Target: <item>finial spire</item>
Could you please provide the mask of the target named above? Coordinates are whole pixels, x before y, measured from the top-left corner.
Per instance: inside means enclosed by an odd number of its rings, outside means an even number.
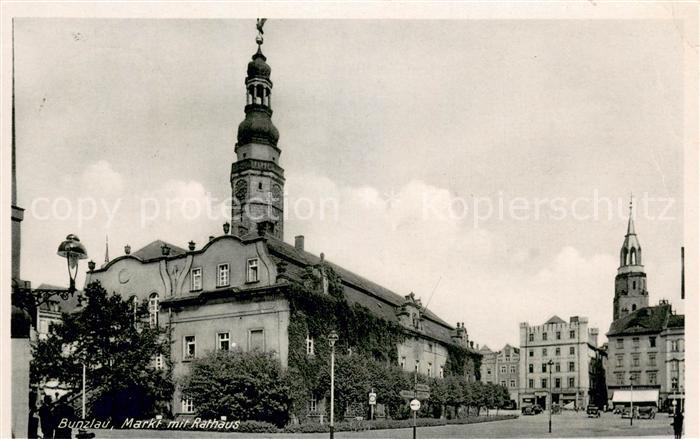
[[[630,196],[629,209],[629,213],[628,226],[627,233],[628,235],[633,234],[635,234],[633,215],[633,196],[631,192]]]
[[[108,263],[109,261],[109,254],[108,239],[108,235],[106,235],[105,248],[105,261],[103,262]]]
[[[263,36],[264,32],[263,27],[267,19],[265,18],[258,18],[257,20],[256,27],[258,31],[258,35],[256,37],[256,42],[258,45],[260,51],[260,46],[262,45],[264,41]]]

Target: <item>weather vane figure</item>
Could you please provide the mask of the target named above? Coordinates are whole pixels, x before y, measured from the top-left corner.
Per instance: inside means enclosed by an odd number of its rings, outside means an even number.
[[[258,35],[256,37],[256,41],[259,46],[263,44],[263,36],[264,32],[263,27],[264,25],[267,20],[266,18],[258,18],[257,21],[256,26],[258,31]]]

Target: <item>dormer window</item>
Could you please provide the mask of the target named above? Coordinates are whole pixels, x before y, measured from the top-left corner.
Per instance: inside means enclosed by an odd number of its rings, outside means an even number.
[[[258,260],[257,258],[247,259],[247,282],[259,282],[259,271]]]

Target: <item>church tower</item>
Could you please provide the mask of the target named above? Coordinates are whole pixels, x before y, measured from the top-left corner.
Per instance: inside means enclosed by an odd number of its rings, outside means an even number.
[[[642,262],[642,250],[636,235],[635,230],[632,208],[632,201],[630,201],[630,213],[628,224],[627,232],[620,251],[620,265],[615,280],[615,291],[613,317],[614,321],[629,314],[641,308],[648,306],[648,292],[646,286],[646,276]]]
[[[271,70],[261,49],[264,19],[258,19],[258,33],[256,39],[258,49],[247,66],[245,119],[239,124],[235,149],[236,160],[232,165],[231,175],[232,199],[232,233],[241,236],[249,234],[269,234],[283,240],[283,207],[284,171],[278,164],[281,151],[278,147],[279,132],[272,122],[271,92],[273,84],[270,79]]]

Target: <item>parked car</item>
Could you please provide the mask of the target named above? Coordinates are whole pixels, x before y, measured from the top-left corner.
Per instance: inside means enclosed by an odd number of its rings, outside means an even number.
[[[543,412],[543,408],[539,405],[537,404],[535,404],[532,406],[535,413],[535,414],[539,414]]]
[[[522,415],[534,415],[538,413],[536,413],[533,405],[529,405],[527,406],[523,406],[521,410]]]
[[[594,405],[588,405],[586,411],[588,417],[600,417],[600,411],[598,407]]]
[[[631,413],[629,408],[625,408],[622,410],[622,414],[621,417],[624,418],[629,418],[631,417]],[[634,409],[634,418],[639,418],[638,412],[638,408],[636,406]]]
[[[654,419],[656,412],[656,411],[655,407],[640,407],[637,411],[636,413],[636,417],[640,419]]]

